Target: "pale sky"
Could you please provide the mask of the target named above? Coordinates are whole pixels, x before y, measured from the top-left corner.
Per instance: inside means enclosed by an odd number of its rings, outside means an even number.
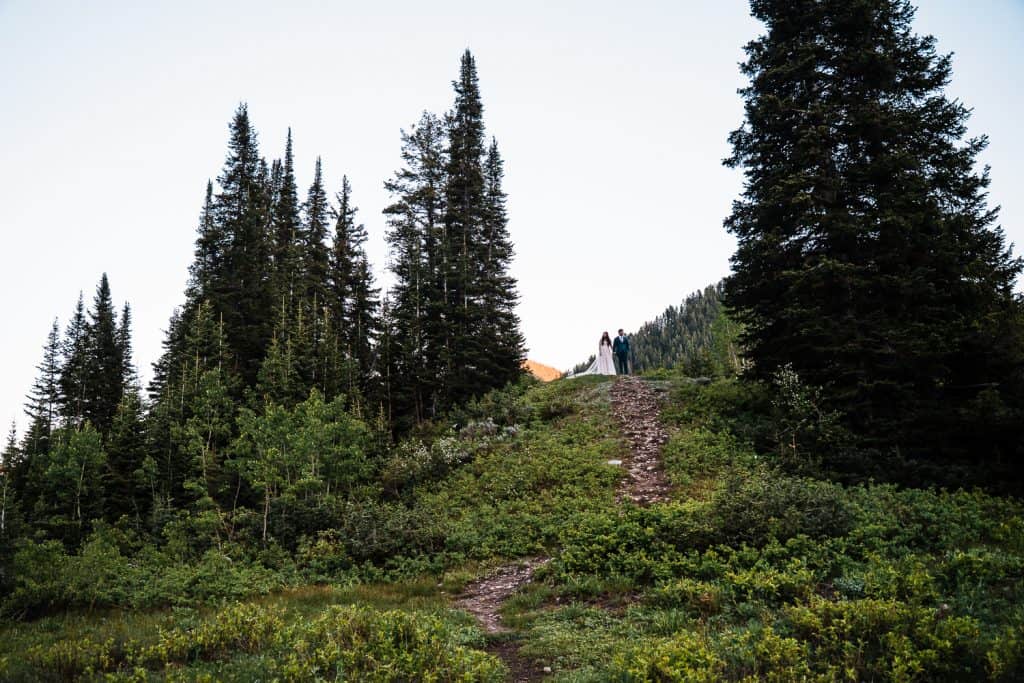
[[[52,320],[57,315],[63,330],[80,289],[89,303],[102,271],[108,273],[117,305],[128,299],[134,310],[135,362],[147,379],[172,309],[181,302],[206,180],[218,176],[226,153],[227,125],[239,101],[246,101],[266,158],[282,156],[287,126],[293,127],[300,191],[303,197],[319,154],[332,196],[347,173],[370,236],[369,252],[381,279],[386,265],[383,182],[399,167],[399,130],[416,121],[424,108],[440,113],[450,106],[460,53],[467,47],[476,55],[488,131],[497,137],[506,161],[506,187],[529,358],[564,369],[590,355],[602,330],[634,329],[683,297],[727,274],[734,241],[721,225],[741,187],[740,174],[722,167],[729,132],[741,123],[741,46],[761,32],[743,0],[523,1],[347,2],[58,2],[46,0],[0,0],[0,288],[5,298],[0,346],[0,421],[19,418]],[[1001,222],[1011,241],[1024,245],[1024,138],[1019,133],[1024,5],[1020,0],[921,0],[916,30],[937,35],[940,52],[956,52],[951,93],[975,109],[969,131],[992,137],[982,161],[992,166],[991,204],[1003,206]]]

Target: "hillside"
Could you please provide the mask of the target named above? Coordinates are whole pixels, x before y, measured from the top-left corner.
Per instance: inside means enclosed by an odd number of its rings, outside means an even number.
[[[563,373],[555,368],[540,363],[532,360],[526,360],[522,366],[534,377],[545,382],[554,380],[560,378]]]
[[[672,305],[628,335],[631,343],[631,367],[636,372],[647,372],[662,369],[679,368],[692,376],[732,375],[740,369],[740,355],[738,339],[740,328],[723,310],[722,300],[724,284],[720,281],[685,297],[678,305]],[[576,365],[572,370],[578,372],[587,368],[594,359],[593,354],[589,359]]]
[[[978,492],[945,492],[878,485],[848,487],[796,475],[774,452],[761,448],[784,421],[769,390],[726,380],[700,387],[677,374],[666,380],[587,378],[521,386],[492,394],[466,409],[461,431],[434,433],[396,448],[382,475],[392,495],[382,508],[351,509],[346,527],[305,540],[293,557],[269,545],[258,553],[227,543],[208,549],[195,564],[143,549],[117,529],[97,529],[78,555],[68,556],[51,544],[40,544],[21,559],[47,571],[20,575],[4,609],[36,617],[2,630],[0,661],[4,680],[89,679],[104,673],[112,680],[254,680],[411,680],[526,680],[1019,680],[1024,673],[1024,509],[1019,502]],[[660,480],[663,493],[633,496],[651,475]]]

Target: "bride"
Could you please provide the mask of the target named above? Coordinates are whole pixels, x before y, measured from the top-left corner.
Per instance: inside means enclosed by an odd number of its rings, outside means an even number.
[[[599,351],[596,358],[589,367],[582,371],[568,374],[565,377],[575,377],[587,375],[616,375],[612,352],[612,341],[608,332],[604,331],[599,343]]]

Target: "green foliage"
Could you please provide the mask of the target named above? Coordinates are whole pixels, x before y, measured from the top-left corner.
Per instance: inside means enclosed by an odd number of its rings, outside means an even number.
[[[691,376],[733,377],[742,369],[742,356],[738,340],[741,328],[726,312],[722,304],[723,284],[719,283],[689,295],[679,306],[671,306],[655,319],[641,326],[631,337],[631,363],[636,371],[648,372],[676,368]]]
[[[80,429],[67,428],[55,435],[52,452],[46,456],[39,501],[37,501],[35,515],[54,537],[73,543],[81,539],[92,520],[102,519],[104,502],[102,482],[102,474],[106,459],[100,434],[89,424]]]
[[[615,493],[623,471],[606,461],[623,457],[623,443],[609,408],[611,380],[594,376],[546,384],[527,381],[488,393],[394,447],[386,447],[342,397],[326,402],[316,391],[299,404],[242,410],[238,435],[222,460],[221,479],[237,474],[239,500],[262,503],[270,489],[270,506],[211,507],[166,513],[158,540],[130,525],[97,525],[74,549],[49,539],[20,540],[6,570],[11,578],[2,611],[23,620],[0,637],[0,675],[8,679],[75,678],[221,680],[348,678],[398,680],[436,671],[440,680],[498,680],[504,672],[496,660],[472,649],[486,642],[465,613],[443,610],[447,599],[483,568],[512,557],[551,555],[531,586],[507,603],[503,622],[520,631],[523,655],[555,667],[556,680],[1014,680],[1021,676],[1024,590],[1024,507],[1016,500],[976,491],[951,492],[880,485],[846,486],[797,475],[776,441],[783,426],[797,426],[799,444],[822,423],[802,382],[775,387],[724,380],[704,385],[671,375],[664,420],[673,433],[664,451],[666,474],[678,485],[679,499],[642,508],[618,502]],[[188,424],[211,434],[200,390]],[[308,582],[330,585],[279,591]]]
[[[246,482],[262,495],[262,539],[267,541],[272,504],[283,499],[297,506],[324,506],[332,495],[348,495],[370,472],[369,452],[373,444],[369,427],[348,412],[342,396],[326,403],[317,391],[313,390],[307,400],[290,409],[271,403],[266,406],[262,415],[245,409],[239,417],[239,435],[233,446],[235,457],[233,462]]]
[[[25,655],[34,672],[74,680],[106,674],[109,681],[144,680],[159,673],[185,667],[190,679],[206,675],[221,680],[249,680],[255,676],[287,681],[334,680],[400,681],[426,678],[450,681],[504,681],[504,666],[492,656],[466,647],[461,629],[436,617],[348,606],[331,606],[312,619],[298,619],[284,608],[254,604],[240,604],[227,607],[191,625],[176,625],[160,632],[154,642],[142,643],[135,640],[60,640],[48,646],[32,646]]]
[[[141,546],[115,531],[102,526],[89,536],[76,553],[68,553],[60,543],[53,541],[23,541],[13,560],[14,587],[1,604],[4,613],[18,617],[30,616],[73,608],[97,608],[121,606],[139,608],[169,605],[196,605],[224,599],[235,599],[268,592],[283,585],[289,577],[286,571],[275,572],[248,557],[238,548],[209,549],[199,557],[177,557],[150,546]]]
[[[564,680],[1014,680],[1022,670],[1019,646],[1024,628],[1024,508],[1019,501],[980,492],[899,489],[891,485],[845,486],[786,474],[776,450],[764,455],[732,431],[736,427],[754,435],[772,433],[760,423],[773,412],[769,389],[724,382],[698,387],[679,379],[672,395],[686,405],[674,405],[665,413],[678,430],[666,447],[666,471],[692,498],[657,505],[582,512],[564,526],[559,537],[560,553],[542,572],[548,597],[542,609],[524,600],[510,619],[525,631],[524,652],[562,666]]]
[[[820,396],[811,402],[822,417],[834,415],[864,451],[852,461],[843,449],[819,454],[830,464],[862,473],[865,463],[893,451],[926,464],[910,468],[879,467],[870,474],[917,485],[924,479],[948,486],[976,482],[1019,492],[1022,436],[1022,374],[1024,326],[1021,297],[1014,293],[1024,262],[1013,255],[998,224],[998,210],[985,206],[989,175],[976,164],[988,141],[985,137],[965,138],[970,107],[945,93],[952,75],[952,57],[937,53],[935,37],[914,33],[914,8],[910,0],[828,0],[812,3],[754,2],[750,10],[767,29],[745,46],[744,123],[729,136],[734,153],[725,164],[745,171],[745,186],[725,225],[738,241],[724,299],[743,328],[742,341],[751,361],[750,374],[765,381],[789,365],[808,387],[820,387]],[[782,426],[790,436],[806,427],[801,420]],[[790,445],[791,459],[803,460],[799,438]]]

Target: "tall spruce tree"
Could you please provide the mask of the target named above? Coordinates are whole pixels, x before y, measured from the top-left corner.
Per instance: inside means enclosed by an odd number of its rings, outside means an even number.
[[[28,458],[33,454],[48,452],[52,431],[57,427],[60,407],[61,343],[58,321],[54,319],[44,349],[42,361],[37,367],[38,375],[29,393],[25,411],[29,421],[29,426],[22,444],[22,449]]]
[[[403,131],[401,153],[404,165],[385,185],[394,202],[385,209],[389,229],[386,237],[391,252],[390,268],[395,277],[385,324],[389,362],[390,410],[397,423],[408,419],[417,422],[437,414],[449,361],[448,258],[446,251],[445,204],[446,155],[444,123],[435,115],[425,112],[409,132]]]
[[[124,391],[125,359],[123,355],[123,344],[130,350],[130,339],[121,339],[108,279],[105,272],[101,277],[89,316],[86,337],[87,358],[85,367],[86,385],[83,413],[101,435],[106,435],[110,430]]]
[[[215,220],[213,206],[213,185],[211,181],[207,181],[206,191],[198,228],[193,261],[189,268],[189,280],[186,293],[188,301],[198,301],[212,292],[213,278],[223,270],[224,252],[226,244],[225,235]]]
[[[87,323],[82,293],[80,292],[76,305],[65,331],[61,349],[61,368],[59,382],[61,405],[61,414],[65,425],[80,426],[84,417],[87,380],[86,376],[88,356]]]
[[[342,350],[349,360],[350,376],[345,389],[350,392],[354,390],[367,394],[370,390],[374,367],[374,342],[379,326],[379,290],[374,287],[374,280],[366,252],[367,231],[364,225],[356,221],[357,208],[352,202],[352,189],[347,176],[343,176],[341,191],[336,194],[337,207],[335,211],[336,219],[331,251],[328,304]]]
[[[476,277],[476,258],[482,238],[485,197],[483,161],[485,152],[483,111],[475,60],[467,49],[461,59],[459,78],[453,82],[455,101],[448,118],[448,145],[445,196],[444,239],[442,244],[446,308],[449,316],[445,374],[445,405],[452,405],[488,388],[480,382],[479,370],[489,351],[476,331],[481,324],[483,312],[479,300],[479,283]]]
[[[301,253],[302,295],[313,310],[319,310],[328,301],[328,292],[330,261],[330,253],[327,242],[331,209],[323,183],[321,159],[317,156],[312,183],[309,188],[306,201],[303,206],[304,224],[301,236]]]
[[[487,387],[501,387],[520,375],[525,355],[525,340],[520,330],[520,322],[515,310],[518,300],[517,283],[509,272],[514,253],[507,226],[506,195],[503,189],[504,167],[496,140],[492,139],[484,161],[484,185],[482,227],[476,257],[480,312],[477,335],[487,353],[483,355],[479,368]]]
[[[133,384],[137,384],[137,374],[134,362],[134,355],[131,337],[132,315],[129,302],[124,302],[117,328],[117,342],[118,350],[122,360],[122,383],[126,388]]]
[[[300,266],[300,248],[302,227],[297,185],[294,168],[292,132],[289,127],[287,135],[284,160],[271,175],[271,199],[273,203],[271,218],[273,241],[274,290],[277,298],[282,299],[290,306],[298,294]]]
[[[13,475],[18,469],[23,459],[23,454],[18,446],[16,424],[12,421],[4,449],[0,454],[0,557],[7,559],[12,553],[11,540],[17,536],[20,518],[18,507],[18,498]],[[0,578],[0,585],[7,586],[11,581]]]
[[[806,381],[822,387],[831,407],[841,409],[867,445],[921,456],[1012,454],[1022,442],[1019,425],[979,428],[988,403],[1019,412],[1021,373],[1020,303],[1012,293],[1022,262],[1012,257],[984,197],[989,174],[973,170],[986,138],[964,139],[969,109],[943,94],[951,74],[951,57],[937,54],[933,37],[916,35],[911,28],[914,10],[907,0],[785,2],[753,0],[752,14],[766,24],[767,33],[747,45],[743,70],[751,82],[742,92],[746,114],[744,125],[730,136],[734,154],[725,163],[745,170],[745,188],[725,225],[739,239],[726,299],[746,328],[744,339],[757,376],[764,377],[789,364]]]
[[[145,483],[138,473],[147,454],[145,438],[143,407],[138,382],[134,378],[126,386],[121,400],[117,408],[106,443],[107,456],[104,483],[107,519],[113,523],[125,516],[139,529],[148,513],[152,501]]]
[[[244,385],[252,386],[272,335],[274,305],[271,252],[266,232],[270,190],[269,169],[259,156],[256,132],[251,126],[246,105],[242,104],[237,110],[230,126],[229,153],[218,182],[221,191],[215,195],[213,206],[215,221],[226,242],[223,268],[213,276],[211,291],[207,295],[214,307],[215,316],[223,319],[225,334]]]

